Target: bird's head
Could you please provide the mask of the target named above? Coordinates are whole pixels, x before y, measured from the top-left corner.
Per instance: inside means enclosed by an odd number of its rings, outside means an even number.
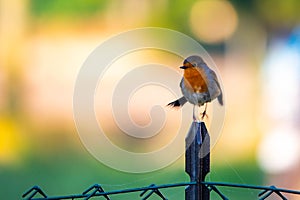
[[[179,68],[184,69],[186,69],[195,67],[199,67],[203,64],[205,64],[203,60],[200,56],[194,55],[192,56],[190,56],[184,60],[183,64],[184,65]]]

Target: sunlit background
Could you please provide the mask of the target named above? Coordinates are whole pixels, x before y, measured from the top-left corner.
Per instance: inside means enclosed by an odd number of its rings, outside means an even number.
[[[217,65],[223,81],[226,109],[226,117],[221,136],[211,152],[211,172],[207,180],[248,184],[269,185],[300,190],[300,105],[299,101],[300,93],[300,0],[254,0],[250,1],[228,0],[143,0],[71,0],[0,0],[0,199],[20,199],[22,193],[35,184],[41,186],[48,195],[80,193],[89,186],[99,182],[107,190],[144,186],[154,183],[168,183],[188,180],[184,172],[184,158],[161,170],[146,174],[134,174],[119,172],[103,165],[90,155],[80,142],[73,120],[72,105],[73,89],[78,71],[89,54],[102,42],[111,36],[130,29],[151,26],[168,28],[179,31],[195,39],[204,46]],[[139,124],[145,124],[149,119],[142,117],[147,110],[137,97],[133,112],[133,116]],[[258,193],[247,190],[245,195],[238,190],[224,189],[224,193],[236,200],[243,194],[243,199],[254,199]],[[183,199],[183,189],[170,192],[167,196],[171,199]],[[176,59],[171,61],[163,61],[181,73],[178,67],[181,61]],[[110,70],[110,75],[117,80],[123,72]],[[157,59],[157,55],[148,53],[144,59]],[[286,196],[290,199],[300,199],[295,196]],[[165,96],[166,102],[159,101],[164,104],[168,102],[169,97]]]

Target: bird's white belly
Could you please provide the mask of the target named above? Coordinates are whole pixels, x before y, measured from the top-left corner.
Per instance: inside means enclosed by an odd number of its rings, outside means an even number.
[[[181,89],[182,93],[184,96],[188,101],[189,102],[195,105],[199,105],[200,106],[207,102],[209,102],[211,101],[210,96],[208,92],[201,92],[203,93],[197,92],[192,92],[185,87],[184,86],[184,82],[182,81],[181,85]]]

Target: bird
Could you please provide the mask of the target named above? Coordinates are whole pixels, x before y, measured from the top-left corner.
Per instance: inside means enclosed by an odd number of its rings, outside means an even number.
[[[184,70],[183,77],[181,80],[180,85],[181,91],[183,95],[182,97],[166,105],[172,107],[181,107],[187,102],[193,104],[193,120],[197,122],[197,118],[195,115],[195,107],[197,106],[201,107],[201,106],[205,105],[205,108],[202,114],[201,119],[203,120],[206,115],[207,104],[215,99],[217,99],[220,105],[223,106],[223,93],[221,89],[220,84],[217,77],[215,72],[211,69],[208,66],[200,56],[196,55],[188,56],[183,62],[183,64],[180,68]]]

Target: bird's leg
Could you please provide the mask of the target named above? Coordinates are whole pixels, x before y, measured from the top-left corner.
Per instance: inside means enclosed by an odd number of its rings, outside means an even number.
[[[207,116],[206,112],[207,110],[207,103],[205,103],[205,108],[203,112],[204,113],[200,113],[202,114],[201,119],[203,120],[205,116]]]
[[[198,105],[193,105],[193,121],[196,122],[200,122],[201,121],[199,117],[199,109]]]
[[[197,121],[197,118],[195,114],[195,109],[196,105],[193,105],[193,121]]]

